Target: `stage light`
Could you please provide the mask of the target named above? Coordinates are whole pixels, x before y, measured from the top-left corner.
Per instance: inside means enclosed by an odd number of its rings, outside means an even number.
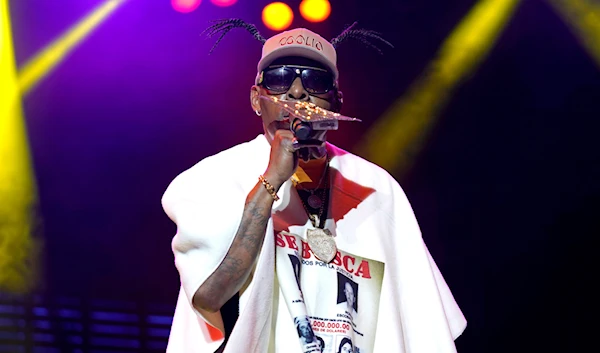
[[[24,96],[44,77],[55,67],[79,44],[96,28],[114,12],[120,5],[124,4],[126,0],[108,0],[94,9],[84,18],[70,28],[56,40],[50,44],[34,57],[24,64],[18,75],[18,81],[21,94]]]
[[[24,294],[33,289],[37,281],[37,272],[40,243],[34,236],[35,218],[32,211],[37,203],[37,193],[29,149],[26,126],[23,116],[20,91],[17,78],[8,5],[8,0],[0,0],[0,70],[1,84],[0,115],[0,198],[0,254],[0,293],[5,292]]]
[[[321,22],[327,19],[331,12],[331,3],[327,0],[303,0],[299,7],[301,15],[308,21],[313,22]]]
[[[268,5],[263,9],[262,16],[262,20],[266,27],[272,30],[277,31],[281,31],[287,29],[291,24],[293,20],[293,12],[291,8],[286,4],[281,2],[275,2]]]
[[[595,60],[597,65],[600,66],[600,4],[592,0],[548,0],[552,5],[560,14],[567,23],[581,44]]]
[[[172,7],[177,11],[181,12],[182,13],[188,13],[193,11],[201,4],[201,0],[171,0]]]
[[[238,1],[236,0],[211,0],[213,4],[221,7],[225,7],[230,6],[236,3]]]
[[[480,0],[444,42],[435,59],[428,66],[423,74],[411,86],[406,94],[392,105],[384,115],[375,122],[358,146],[358,153],[389,171],[396,176],[400,176],[409,170],[416,156],[422,148],[441,111],[450,99],[453,92],[460,84],[464,78],[469,76],[485,58],[504,29],[520,1],[516,0]]]

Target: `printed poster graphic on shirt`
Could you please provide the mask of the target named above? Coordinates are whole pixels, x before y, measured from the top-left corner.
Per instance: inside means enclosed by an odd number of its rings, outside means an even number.
[[[282,230],[276,233],[276,260],[277,276],[283,296],[295,324],[303,352],[308,353],[318,352],[329,353],[369,353],[373,350],[384,267],[384,263],[345,252],[339,248],[334,260],[328,264],[316,259],[305,238]]]

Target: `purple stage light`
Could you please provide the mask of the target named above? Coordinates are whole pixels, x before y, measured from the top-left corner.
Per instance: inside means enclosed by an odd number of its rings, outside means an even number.
[[[211,0],[213,4],[221,7],[225,7],[230,6],[236,3],[238,1],[236,0]]]
[[[193,11],[201,4],[201,0],[171,0],[172,7],[177,11],[184,13],[188,13]]]

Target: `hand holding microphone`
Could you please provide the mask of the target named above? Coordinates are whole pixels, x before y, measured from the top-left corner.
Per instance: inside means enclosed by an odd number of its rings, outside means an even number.
[[[322,147],[324,141],[314,138],[320,131],[329,130],[337,130],[339,121],[362,121],[359,119],[345,116],[322,108],[311,102],[282,100],[273,96],[261,96],[260,98],[275,104],[282,109],[282,114],[289,116],[290,122],[290,130],[294,136],[293,148],[297,150],[306,147]]]

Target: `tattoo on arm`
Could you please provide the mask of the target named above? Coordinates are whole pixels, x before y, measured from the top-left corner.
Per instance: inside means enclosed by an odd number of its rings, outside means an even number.
[[[270,195],[265,191],[261,184],[257,184],[247,197],[241,222],[231,246],[223,261],[215,271],[201,286],[194,297],[194,305],[209,311],[216,311],[243,286],[249,275],[259,252],[264,239],[267,223],[271,215],[272,200]]]

